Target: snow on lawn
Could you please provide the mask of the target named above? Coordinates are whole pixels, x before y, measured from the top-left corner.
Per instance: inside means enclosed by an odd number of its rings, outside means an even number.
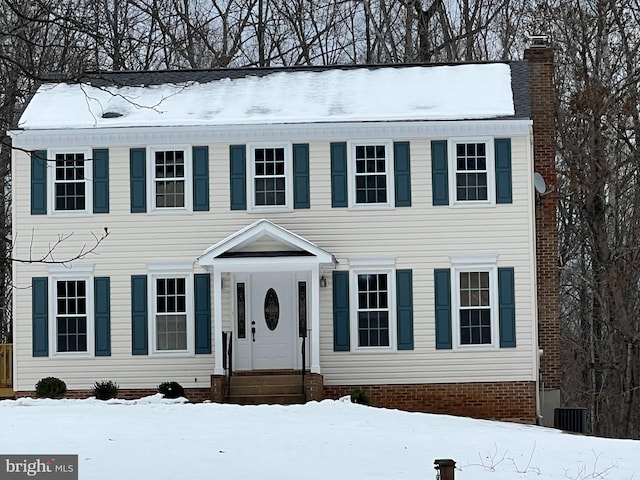
[[[135,401],[59,400],[34,400],[0,401],[0,454],[79,454],[79,479],[261,479],[319,479],[415,479],[434,479],[433,459],[451,458],[457,461],[456,480],[569,479],[640,479],[640,441],[605,439],[565,434],[552,429],[439,415],[413,413],[362,406],[342,401],[325,401],[293,406],[244,406],[217,404],[191,404],[163,399],[158,395]]]

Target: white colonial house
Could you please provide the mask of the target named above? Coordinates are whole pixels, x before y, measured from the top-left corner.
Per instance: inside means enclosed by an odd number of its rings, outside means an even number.
[[[362,387],[376,405],[534,422],[540,417],[544,379],[540,378],[536,217],[541,198],[534,189],[535,82],[550,82],[552,77],[534,74],[529,61],[441,65],[362,66],[94,73],[77,80],[61,79],[42,84],[29,102],[13,132],[13,254],[16,259],[14,270],[14,390],[18,396],[31,395],[38,380],[52,375],[65,381],[72,396],[88,396],[94,381],[114,380],[126,397],[154,392],[160,382],[179,381],[191,398],[246,402],[333,398]],[[85,254],[106,231],[110,232],[92,253]],[[541,172],[551,185],[554,172]]]

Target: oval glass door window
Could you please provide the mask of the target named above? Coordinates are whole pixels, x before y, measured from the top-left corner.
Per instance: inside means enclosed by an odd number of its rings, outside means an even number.
[[[279,319],[279,302],[278,297],[276,292],[273,288],[269,288],[266,294],[264,304],[264,315],[267,326],[269,330],[274,331],[277,327]]]

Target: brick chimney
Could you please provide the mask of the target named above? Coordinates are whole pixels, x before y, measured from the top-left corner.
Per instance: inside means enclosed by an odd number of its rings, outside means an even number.
[[[529,64],[531,111],[534,141],[533,151],[534,157],[534,171],[541,175],[546,184],[546,191],[542,194],[536,193],[538,200],[536,204],[536,250],[539,348],[543,351],[540,361],[540,384],[543,419],[543,424],[553,426],[553,408],[560,406],[560,369],[559,290],[557,208],[558,198],[556,189],[557,179],[555,161],[556,154],[555,131],[556,109],[556,95],[554,83],[554,53],[546,36],[535,36],[529,38],[529,45],[524,54],[524,58]]]

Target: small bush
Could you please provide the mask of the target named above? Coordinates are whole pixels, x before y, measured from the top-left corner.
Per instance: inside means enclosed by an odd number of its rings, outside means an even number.
[[[162,382],[158,387],[158,392],[164,395],[165,398],[172,399],[178,398],[180,397],[184,397],[184,389],[179,383],[175,382]]]
[[[58,399],[64,397],[67,391],[67,388],[65,382],[58,378],[54,377],[47,377],[38,381],[35,387],[36,394],[38,398],[49,398]]]
[[[352,390],[350,394],[352,403],[355,403],[365,405],[370,405],[371,401],[368,393],[364,389],[359,388]]]
[[[107,400],[111,399],[116,398],[119,390],[118,384],[110,380],[106,381],[95,382],[92,388],[93,394],[97,400]]]

